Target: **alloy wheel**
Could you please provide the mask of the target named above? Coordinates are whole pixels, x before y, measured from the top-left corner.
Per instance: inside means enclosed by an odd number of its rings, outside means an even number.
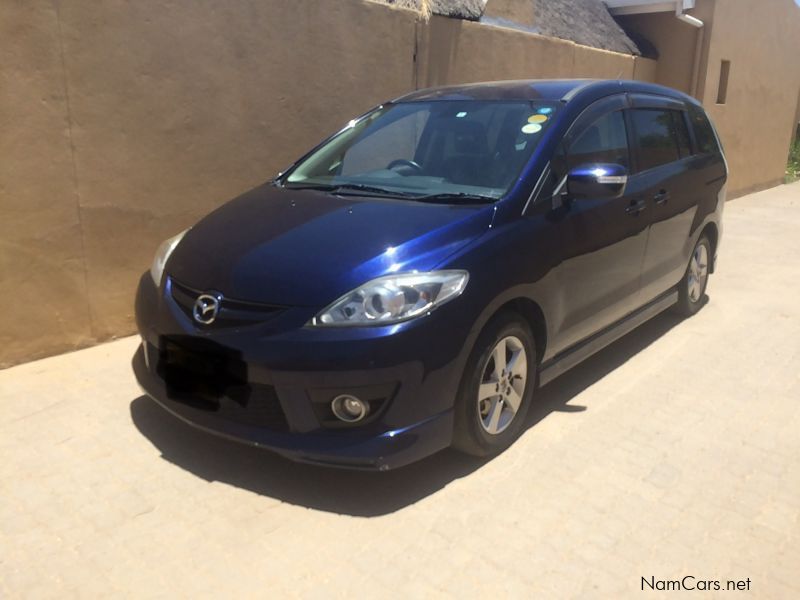
[[[699,301],[704,291],[706,282],[708,275],[708,251],[705,244],[700,243],[695,249],[690,262],[688,282],[688,294],[690,301],[694,303]]]
[[[522,401],[527,381],[528,370],[526,349],[520,339],[514,336],[508,336],[501,339],[496,345],[484,365],[477,399],[479,420],[484,430],[491,435],[498,435],[508,428],[516,415]]]

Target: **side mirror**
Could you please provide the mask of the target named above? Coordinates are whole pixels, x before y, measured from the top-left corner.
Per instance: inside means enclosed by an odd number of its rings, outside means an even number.
[[[575,199],[590,198],[615,198],[623,195],[627,182],[627,170],[623,165],[602,163],[590,163],[573,168],[567,175],[566,189],[568,196]]]

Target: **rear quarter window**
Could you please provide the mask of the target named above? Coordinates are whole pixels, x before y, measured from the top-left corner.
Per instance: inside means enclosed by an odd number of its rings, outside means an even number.
[[[689,106],[689,113],[690,120],[694,132],[697,148],[697,152],[701,154],[708,153],[719,153],[720,149],[718,148],[716,138],[711,123],[703,110],[694,106]]]
[[[678,141],[681,158],[687,157],[692,154],[690,139],[685,117],[685,113],[682,111],[672,111],[674,130]]]

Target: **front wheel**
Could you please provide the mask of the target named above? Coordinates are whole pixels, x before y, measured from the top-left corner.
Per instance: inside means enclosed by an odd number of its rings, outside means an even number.
[[[535,382],[536,364],[535,344],[529,327],[522,317],[512,312],[506,312],[495,317],[481,334],[466,367],[455,408],[456,414],[453,446],[461,451],[478,456],[489,456],[498,453],[510,445],[521,433],[532,395]]]
[[[675,307],[677,312],[686,317],[692,316],[703,306],[704,296],[708,282],[710,260],[711,254],[711,245],[709,240],[704,234],[698,241],[693,251],[683,279],[679,285],[679,298]]]

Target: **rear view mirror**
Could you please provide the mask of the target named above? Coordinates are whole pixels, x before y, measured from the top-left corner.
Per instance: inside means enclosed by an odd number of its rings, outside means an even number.
[[[623,165],[600,163],[583,164],[574,168],[567,175],[566,190],[569,196],[574,199],[591,198],[615,198],[623,194],[627,181],[627,170]]]

